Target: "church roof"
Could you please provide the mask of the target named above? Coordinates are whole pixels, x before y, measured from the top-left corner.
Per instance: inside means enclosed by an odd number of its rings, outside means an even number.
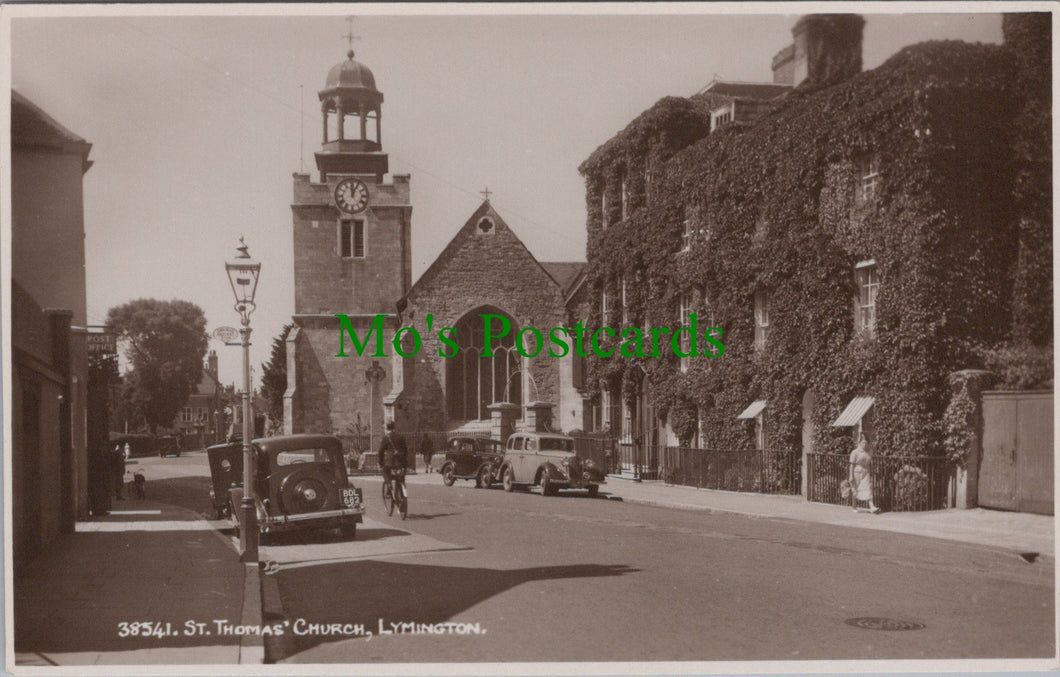
[[[330,69],[326,80],[325,89],[330,89],[335,87],[352,88],[361,88],[376,91],[374,75],[367,66],[353,59],[353,53],[351,50],[346,61],[338,63]]]
[[[587,262],[540,262],[540,264],[545,270],[557,283],[566,295],[571,291],[572,286],[576,281],[579,275],[587,266]]]
[[[487,198],[479,206],[422,275],[417,279],[403,299],[398,302],[399,308],[403,307],[407,300],[413,297],[417,290],[430,282],[452,257],[457,250],[464,245],[465,240],[486,216],[493,221],[495,228],[502,228],[508,232],[515,241],[537,266],[566,294],[566,287],[549,269],[532,254],[499,214],[493,208]],[[571,274],[566,267],[575,265],[583,267],[587,264],[558,263],[553,265],[560,267],[555,269],[558,274],[562,270],[562,277],[568,284],[574,281],[581,269]]]

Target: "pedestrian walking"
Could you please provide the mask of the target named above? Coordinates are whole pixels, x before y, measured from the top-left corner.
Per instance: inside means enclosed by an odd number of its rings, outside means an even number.
[[[880,510],[874,503],[872,487],[871,464],[872,457],[867,448],[867,441],[865,435],[861,433],[856,447],[851,451],[849,463],[849,480],[851,488],[851,502],[854,512],[859,512],[858,501],[867,501],[869,511],[877,514]]]
[[[117,500],[124,500],[123,494],[124,478],[126,467],[126,454],[121,444],[116,444],[110,455],[112,487]]]
[[[431,445],[426,436],[421,438],[421,453],[422,453],[425,465],[425,473],[431,473],[433,470],[431,463],[431,459],[433,454],[431,447]]]

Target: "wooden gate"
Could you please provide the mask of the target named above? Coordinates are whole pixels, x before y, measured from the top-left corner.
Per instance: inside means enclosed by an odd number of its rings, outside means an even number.
[[[1054,437],[1053,392],[1034,392],[984,391],[982,400],[983,420],[983,456],[980,470],[978,502],[980,506],[1052,515],[1054,511],[1053,473]]]

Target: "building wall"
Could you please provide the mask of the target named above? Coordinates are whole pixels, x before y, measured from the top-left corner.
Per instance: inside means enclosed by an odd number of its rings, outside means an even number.
[[[438,356],[440,350],[450,351],[438,339],[438,330],[443,327],[454,327],[467,313],[483,307],[499,309],[513,318],[513,333],[524,327],[537,327],[547,338],[550,328],[564,326],[565,315],[562,291],[494,211],[480,208],[417,283],[409,296],[407,308],[402,315],[403,324],[417,327],[424,339],[418,360],[402,359],[404,388],[398,400],[399,410],[405,412],[411,424],[424,429],[437,429],[455,422],[447,421],[445,404],[446,380],[446,358]],[[533,377],[533,385],[524,377],[522,390],[524,401],[541,400],[557,405],[561,403],[559,359],[547,356],[547,345],[537,358],[523,360]],[[493,231],[487,235],[476,228],[479,218],[487,215],[496,223]],[[426,331],[427,313],[432,315],[433,331]]]
[[[333,176],[328,184],[311,183],[308,174],[294,174],[293,231],[295,295],[295,314],[344,312],[349,313],[393,313],[395,301],[406,293],[409,287],[411,262],[409,245],[411,216],[408,175],[395,176],[392,184],[376,184],[367,180],[370,196],[369,207],[359,215],[345,215],[333,205],[332,192],[339,178]],[[365,256],[361,258],[341,258],[339,246],[339,221],[347,218],[365,220]]]
[[[41,310],[63,310],[69,317],[70,330],[64,339],[61,392],[55,392],[51,383],[43,387],[41,416],[45,416],[39,470],[43,472],[39,508],[42,512],[42,538],[45,543],[61,530],[72,531],[74,518],[88,517],[87,436],[87,350],[85,345],[86,301],[83,205],[83,176],[90,163],[86,160],[91,145],[83,142],[61,142],[29,145],[13,135],[11,155],[11,276]],[[14,420],[21,416],[18,396],[11,413]],[[13,486],[17,501],[22,490],[16,482]],[[63,395],[62,407],[56,408],[58,393]],[[24,372],[16,372],[14,382]],[[56,124],[47,119],[44,126]],[[16,390],[22,385],[12,382]]]
[[[1000,338],[1019,334],[1012,321],[1013,279],[1021,279],[1012,177],[1001,169],[1015,154],[1007,110],[1020,110],[1023,104],[1011,53],[1003,46],[929,43],[908,48],[874,71],[784,102],[776,111],[738,133],[710,134],[660,167],[651,198],[635,197],[636,208],[625,222],[612,216],[605,231],[600,222],[600,184],[644,155],[643,115],[583,163],[589,210],[588,276],[595,295],[608,288],[615,295],[621,278],[640,274],[650,282],[633,300],[634,321],[662,326],[653,313],[672,319],[678,296],[706,288],[711,312],[725,332],[726,355],[719,359],[699,359],[683,374],[674,358],[643,359],[655,405],[682,439],[695,430],[695,419],[680,412],[700,411],[707,445],[736,448],[751,444],[753,431],[735,416],[752,401],[765,398],[769,447],[798,449],[803,427],[802,404],[805,392],[813,391],[811,448],[818,451],[849,452],[849,431],[831,425],[853,396],[875,396],[872,424],[883,454],[938,454],[942,447],[941,417],[947,395],[946,376],[954,369],[979,366],[979,352]],[[873,258],[880,275],[875,336],[867,336],[854,329],[855,264]],[[591,375],[631,395],[637,361],[591,359]],[[755,349],[755,295],[762,290],[771,293],[769,339],[764,350]],[[696,227],[711,233],[689,252],[680,254],[683,207],[696,208]],[[820,70],[826,80],[850,72],[857,61],[845,43]],[[875,194],[860,200],[861,162],[874,154],[879,162]],[[1048,201],[1035,204],[1051,215]],[[658,135],[675,135],[663,124]],[[930,92],[915,84],[932,81]]]

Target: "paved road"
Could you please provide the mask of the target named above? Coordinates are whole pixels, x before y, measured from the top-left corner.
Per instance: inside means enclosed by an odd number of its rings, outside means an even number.
[[[267,548],[287,623],[314,633],[267,641],[267,654],[280,661],[319,663],[518,661],[618,661],[1044,657],[1053,656],[1053,576],[1050,564],[1028,563],[1001,551],[897,534],[792,521],[694,513],[621,503],[620,495],[595,500],[573,491],[557,497],[455,486],[413,486],[408,521],[382,516],[377,481],[359,480],[366,490],[370,518],[353,542],[326,535],[286,540]],[[899,631],[865,629],[848,624],[854,618],[882,618],[924,625],[922,629]],[[428,624],[446,633],[464,631],[471,634],[411,634],[401,623]],[[326,635],[332,624],[345,624],[339,631],[363,636]],[[438,623],[463,623],[465,627],[439,627]],[[608,487],[621,495],[621,482]]]

